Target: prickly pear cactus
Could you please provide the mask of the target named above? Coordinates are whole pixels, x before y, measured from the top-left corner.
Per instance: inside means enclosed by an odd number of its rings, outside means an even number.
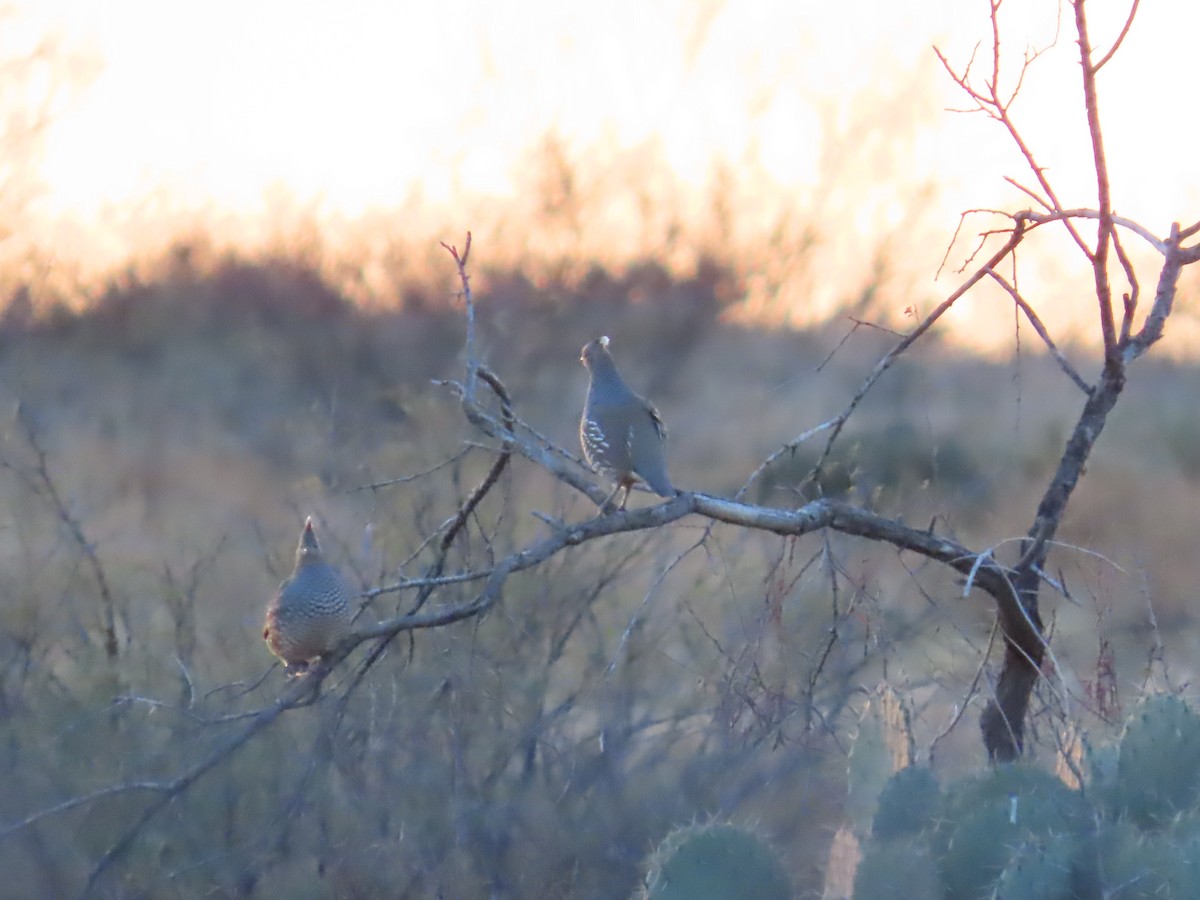
[[[850,810],[860,816],[874,803],[871,838],[861,843],[862,855],[854,880],[854,900],[900,897],[970,900],[1072,900],[1079,898],[1200,898],[1200,716],[1176,695],[1159,695],[1146,699],[1129,719],[1119,744],[1093,744],[1081,732],[1069,731],[1058,760],[1059,777],[1027,765],[1003,765],[940,789],[931,771],[911,765],[888,777],[873,800],[868,789],[900,757],[892,752],[883,716],[864,715],[850,766]]]
[[[1136,898],[1185,898],[1200,897],[1200,821],[1184,817],[1165,828],[1142,830],[1129,820],[1105,823],[1097,838],[1097,855],[1100,862],[1100,895],[1111,900],[1132,900]]]
[[[941,900],[942,896],[937,867],[925,842],[915,839],[900,839],[888,841],[871,841],[867,845],[855,876],[853,900],[893,900],[898,897],[907,900]]]
[[[1044,841],[1024,844],[1017,848],[1001,874],[993,894],[994,900],[1073,900],[1073,870],[1075,865],[1076,843],[1068,836],[1051,836]]]
[[[1151,835],[1150,839],[1165,844],[1164,856],[1168,857],[1162,869],[1168,885],[1167,895],[1175,897],[1200,897],[1200,836],[1196,834],[1197,823],[1189,818],[1174,823],[1165,833]]]
[[[989,898],[1018,848],[1027,845],[1044,846],[1052,837],[1065,836],[1068,846],[1061,851],[1065,858],[1079,856],[1091,832],[1092,813],[1084,797],[1045,771],[1021,764],[1005,764],[948,788],[930,841],[946,896],[957,898]]]
[[[896,772],[885,784],[879,796],[877,808],[872,827],[872,835],[877,840],[890,840],[905,836],[914,836],[931,826],[937,813],[940,799],[940,792],[936,778],[929,768],[917,766],[910,766]]]
[[[1118,810],[1143,828],[1163,827],[1181,813],[1192,810],[1200,799],[1200,718],[1176,695],[1164,694],[1148,697],[1131,717],[1121,738],[1116,777],[1116,803]]]
[[[913,755],[913,741],[908,713],[896,692],[886,684],[879,688],[863,711],[856,736],[848,758],[847,787],[847,814],[854,832],[861,838],[869,834],[882,788],[895,771],[910,765]]]
[[[789,900],[793,895],[789,877],[777,853],[764,839],[752,831],[730,824],[707,824],[683,828],[669,834],[650,858],[644,891],[640,896],[646,900],[781,900]]]
[[[1102,896],[1114,900],[1131,900],[1135,898],[1172,896],[1165,871],[1171,864],[1167,845],[1157,838],[1150,839],[1131,821],[1117,821],[1103,824],[1097,837],[1098,858],[1100,862]]]
[[[1114,817],[1120,814],[1117,805],[1119,801],[1118,782],[1118,769],[1119,747],[1116,743],[1094,744],[1085,737],[1082,741],[1083,752],[1082,769],[1084,776],[1084,792],[1095,807]]]

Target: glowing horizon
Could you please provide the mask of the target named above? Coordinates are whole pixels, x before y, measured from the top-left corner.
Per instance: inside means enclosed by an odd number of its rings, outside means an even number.
[[[935,42],[960,67],[988,34],[987,5],[941,0],[915,16],[901,6],[877,1],[873,13],[763,1],[743,3],[623,0],[606,9],[547,3],[522,5],[519,12],[476,0],[437,13],[419,4],[219,1],[199,7],[131,0],[103,4],[55,0],[18,7],[30,26],[58,32],[64,45],[96,60],[96,75],[52,118],[39,171],[46,189],[33,208],[47,235],[67,234],[110,263],[192,220],[220,221],[249,233],[301,213],[325,223],[368,220],[398,209],[457,222],[463,210],[521,208],[538,173],[530,171],[532,149],[553,134],[587,176],[662,171],[671,182],[652,201],[677,207],[661,213],[693,220],[717,177],[731,177],[729,215],[746,245],[781,218],[815,219],[822,228],[829,271],[807,300],[826,308],[852,294],[870,260],[867,241],[885,239],[925,299],[943,291],[932,279],[962,209],[1024,204],[1002,176],[1032,181],[1023,162],[993,123],[943,111],[965,102],[933,56]],[[1187,160],[1195,126],[1171,114],[1161,86],[1186,83],[1186,42],[1200,11],[1143,8],[1126,45],[1101,76],[1101,100],[1118,211],[1159,232],[1197,207],[1200,185]],[[1017,106],[1018,122],[1069,205],[1095,205],[1070,22],[1064,20],[1058,46],[1033,68]],[[1054,37],[1054,19],[1040,2],[1010,0],[1002,8],[1011,75],[1025,46],[1045,47]],[[610,247],[632,239],[621,207],[582,222],[586,246]],[[1108,46],[1128,9],[1095,5],[1090,12],[1095,45]],[[591,190],[612,190],[600,176]]]

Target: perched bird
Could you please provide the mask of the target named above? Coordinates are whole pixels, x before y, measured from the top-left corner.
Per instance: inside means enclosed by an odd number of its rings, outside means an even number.
[[[590,374],[590,383],[580,425],[580,438],[585,457],[590,465],[616,480],[616,487],[601,506],[607,509],[619,491],[624,490],[620,508],[624,509],[632,486],[640,480],[662,497],[674,497],[677,493],[667,474],[664,453],[666,429],[658,412],[651,403],[631,390],[622,378],[608,349],[609,337],[603,336],[583,346],[580,359]]]
[[[271,652],[284,661],[286,673],[294,675],[306,672],[311,661],[330,651],[349,633],[353,612],[351,602],[352,593],[336,568],[323,559],[310,516],[306,521],[296,553],[295,567],[291,577],[282,583],[268,607],[263,636]]]

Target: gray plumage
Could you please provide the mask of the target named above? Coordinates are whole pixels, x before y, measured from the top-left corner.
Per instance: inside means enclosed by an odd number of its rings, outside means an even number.
[[[309,517],[306,522],[296,553],[295,567],[291,577],[282,583],[268,607],[263,635],[271,651],[285,663],[285,670],[290,674],[302,674],[313,660],[330,651],[349,633],[352,619],[351,591],[336,568],[324,560]]]
[[[620,506],[624,509],[631,487],[640,480],[662,497],[673,497],[678,493],[667,475],[664,448],[666,429],[658,412],[651,403],[631,390],[622,378],[608,349],[609,338],[601,337],[583,346],[580,359],[590,373],[590,381],[580,426],[580,441],[588,464],[616,480],[616,486],[603,505],[607,507],[619,491],[625,490]]]

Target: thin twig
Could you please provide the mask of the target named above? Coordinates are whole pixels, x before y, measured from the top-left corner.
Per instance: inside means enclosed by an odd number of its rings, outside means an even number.
[[[1042,207],[1048,212],[1053,212],[1053,208],[1049,201],[1032,189],[1009,176],[1004,176],[1004,180],[1027,195]]]
[[[1026,219],[1019,216],[1015,219],[1014,229],[1005,244],[993,254],[987,263],[978,269],[944,300],[915,328],[882,357],[853,396],[840,415],[832,420],[831,432],[824,449],[808,476],[806,480],[814,483],[819,479],[822,469],[832,452],[833,446],[848,420],[877,381],[908,348],[919,339],[965,294],[1018,246],[1023,238],[1026,230]]]
[[[1073,0],[1081,66],[1083,70],[1084,103],[1092,149],[1098,196],[1099,225],[1095,250],[1091,257],[1096,296],[1100,314],[1101,330],[1106,360],[1117,360],[1119,351],[1108,272],[1108,253],[1114,229],[1110,183],[1103,141],[1095,79],[1096,70],[1091,64],[1091,49],[1085,13],[1085,4],[1080,0]]]
[[[1131,29],[1139,4],[1140,0],[1132,0],[1131,6],[1127,19],[1118,36],[1109,50],[1092,68],[1093,73],[1098,73],[1103,67],[1116,53],[1122,44]]]
[[[35,460],[32,476],[0,455],[0,464],[14,473],[35,493],[49,504],[63,527],[81,552],[100,592],[105,654],[111,661],[117,658],[119,650],[116,628],[116,603],[104,567],[100,561],[93,543],[89,540],[79,519],[72,513],[63,497],[51,472],[47,453],[30,416],[24,406],[19,406],[17,418],[26,441],[33,452]]]
[[[428,477],[449,466],[456,464],[468,455],[473,449],[477,449],[477,445],[468,444],[449,457],[424,470],[411,475],[392,478],[355,486],[345,489],[345,493],[353,493],[371,490],[376,490],[397,485],[411,483]]]
[[[1090,394],[1092,389],[1060,350],[1051,337],[1037,313],[1010,282],[992,269],[988,274],[1010,295],[1016,305],[1020,308],[1061,367],[1064,372],[1086,395]]]
[[[1114,248],[1124,272],[1130,289],[1128,293],[1123,294],[1123,309],[1121,326],[1118,340],[1119,346],[1122,350],[1128,345],[1132,329],[1132,324],[1140,297],[1140,287],[1135,270],[1121,242],[1119,233],[1115,229],[1112,235]]]

